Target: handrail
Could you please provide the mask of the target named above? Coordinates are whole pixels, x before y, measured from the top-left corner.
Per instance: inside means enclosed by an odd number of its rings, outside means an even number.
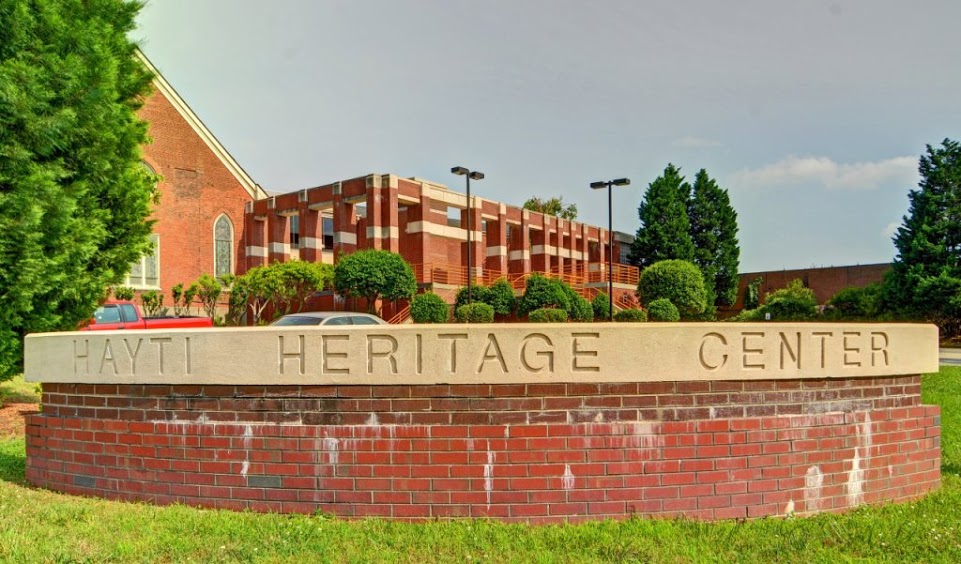
[[[400,324],[406,322],[410,318],[411,314],[411,309],[409,305],[408,305],[390,319],[388,320],[388,324]]]

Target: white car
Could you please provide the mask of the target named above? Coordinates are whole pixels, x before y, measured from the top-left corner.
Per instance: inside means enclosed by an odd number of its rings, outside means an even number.
[[[339,311],[326,311],[322,312],[305,312],[285,315],[272,322],[270,326],[338,326],[385,325],[389,324],[384,320],[374,315],[363,313]]]

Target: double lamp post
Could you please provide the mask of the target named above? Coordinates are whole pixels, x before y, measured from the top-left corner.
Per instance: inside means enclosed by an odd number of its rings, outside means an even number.
[[[467,210],[466,218],[467,236],[467,276],[468,298],[468,304],[472,304],[472,280],[473,276],[472,253],[472,203],[470,189],[470,180],[481,180],[485,178],[484,173],[477,171],[473,171],[461,166],[456,166],[451,169],[452,174],[466,177],[466,188]]]

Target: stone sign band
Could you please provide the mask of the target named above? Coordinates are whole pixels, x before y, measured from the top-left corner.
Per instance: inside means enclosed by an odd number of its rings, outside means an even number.
[[[724,324],[418,325],[383,327],[322,328],[318,327],[205,329],[170,331],[35,334],[27,337],[25,375],[29,381],[72,383],[162,383],[292,385],[357,384],[371,385],[416,384],[618,382],[822,378],[918,374],[938,370],[937,329],[932,325],[814,324],[762,324]]]

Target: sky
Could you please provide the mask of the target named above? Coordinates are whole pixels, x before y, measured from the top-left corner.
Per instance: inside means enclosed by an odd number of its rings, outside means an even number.
[[[577,206],[581,222],[607,226],[607,194],[588,188],[592,181],[629,177],[632,185],[613,189],[613,229],[634,234],[640,225],[636,211],[649,184],[672,162],[691,181],[702,167],[727,191],[738,214],[742,272],[888,262],[896,256],[891,237],[908,209],[908,192],[918,186],[917,163],[926,146],[961,137],[961,53],[956,40],[961,1],[937,0],[917,3],[898,0],[806,1],[784,0],[688,1],[604,0],[150,0],[139,16],[135,38],[147,56],[251,177],[268,191],[287,192],[374,173],[429,179],[463,193],[463,178],[449,173],[454,165],[484,172],[487,178],[472,184],[471,194],[519,206],[529,197],[560,197]]]

